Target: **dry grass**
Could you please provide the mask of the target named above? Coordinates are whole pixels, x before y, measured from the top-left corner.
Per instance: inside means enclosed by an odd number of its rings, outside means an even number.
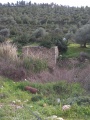
[[[8,42],[4,43],[3,42],[0,46],[0,75],[7,77],[11,79],[18,80],[23,80],[28,76],[26,75],[33,73],[31,72],[36,72],[34,73],[39,72],[44,70],[48,67],[47,66],[46,62],[42,61],[38,59],[30,58],[23,58],[23,56],[20,60],[20,57],[17,56],[17,50],[16,46]]]
[[[46,63],[45,65],[42,61],[31,59],[24,59],[26,58],[21,59],[17,57],[17,50],[16,46],[11,44],[12,43],[4,43],[0,45],[0,75],[16,80],[23,80],[27,78],[31,81],[34,82],[34,81],[41,82],[51,82],[55,81],[64,80],[72,82],[78,82],[82,83],[85,88],[89,91],[90,91],[90,73],[89,75],[90,69],[90,61],[81,62],[76,59],[69,59],[62,61],[57,65],[60,67],[56,67],[53,69],[49,69],[45,71],[43,71],[46,67],[47,69]],[[32,71],[35,71],[35,73],[32,73]]]
[[[0,46],[0,58],[6,59],[17,60],[17,50],[16,46],[8,42],[4,42],[6,43],[2,43]]]
[[[19,80],[24,79],[25,75],[25,71],[21,65],[20,62],[20,60],[17,56],[17,47],[14,45],[8,42],[4,43],[3,42],[0,46],[0,75],[10,78],[15,80]]]

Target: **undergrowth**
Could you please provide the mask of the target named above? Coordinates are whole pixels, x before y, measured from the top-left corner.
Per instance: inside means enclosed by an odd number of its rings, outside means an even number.
[[[46,70],[48,67],[48,65],[46,61],[44,60],[42,60],[37,58],[33,58],[29,57],[31,58],[25,57],[18,57],[17,52],[18,54],[16,46],[10,43],[6,42],[7,43],[2,43],[0,46],[0,75],[3,76],[7,77],[8,78],[16,80],[20,80],[24,79],[24,78],[32,73],[40,73],[42,71]]]

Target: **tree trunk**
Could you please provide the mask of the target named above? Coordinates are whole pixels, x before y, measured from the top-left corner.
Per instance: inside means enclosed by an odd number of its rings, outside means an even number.
[[[81,49],[82,48],[86,48],[86,43],[82,44],[80,44]]]
[[[85,42],[83,47],[86,48],[86,44]]]

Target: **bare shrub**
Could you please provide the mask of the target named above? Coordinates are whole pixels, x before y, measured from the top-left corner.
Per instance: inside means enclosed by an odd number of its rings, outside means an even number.
[[[17,57],[17,50],[16,46],[8,42],[4,43],[3,42],[0,46],[0,75],[10,78],[16,80],[21,80],[25,78],[26,74],[25,69],[23,69],[20,59]]]
[[[79,61],[84,62],[86,58],[87,59],[90,60],[90,55],[88,53],[84,52],[80,52],[79,58],[78,56]]]
[[[89,66],[90,63],[88,63],[86,67],[83,68],[85,69],[79,69],[77,76],[78,74],[77,78],[78,76],[78,80],[89,93],[90,91],[90,73],[89,75],[90,69],[90,64]]]
[[[11,45],[13,44],[6,42],[8,43],[2,43],[0,46],[0,75],[16,80],[24,80],[28,74],[30,74],[32,72],[39,72],[44,70],[47,69],[47,63],[43,60],[44,61],[37,59],[29,58],[25,59],[27,58],[19,59],[21,58],[17,57],[17,49],[15,45]]]
[[[19,66],[16,66],[16,63],[12,63],[11,61],[7,61],[3,60],[1,61],[0,62],[0,75],[1,75],[14,80],[21,80],[25,79],[26,75],[25,68],[24,70],[22,66],[17,67]]]

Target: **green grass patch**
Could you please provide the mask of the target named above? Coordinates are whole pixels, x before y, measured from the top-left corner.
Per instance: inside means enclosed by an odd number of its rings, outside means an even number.
[[[90,118],[90,95],[87,95],[86,97],[86,90],[78,83],[70,83],[63,81],[48,83],[43,84],[41,83],[31,83],[28,81],[19,82],[15,82],[11,80],[0,77],[0,105],[2,105],[0,108],[0,120],[14,120],[12,119],[21,120],[39,120],[40,117],[42,119],[40,120],[45,120],[45,118],[46,118],[53,115],[64,118],[66,120],[89,120]],[[24,87],[27,86],[27,85],[38,89],[40,91],[36,94],[33,94],[29,92],[24,90]],[[69,104],[71,105],[71,109],[67,111],[64,111],[61,109],[64,104]],[[57,99],[60,99],[60,102],[57,101]]]
[[[25,69],[30,71],[30,70],[35,73],[40,72],[47,69],[48,67],[48,65],[46,61],[45,60],[41,60],[37,58],[38,59],[34,58],[27,58],[29,57],[23,59],[23,66]]]
[[[83,52],[90,53],[90,45],[87,45],[87,48],[81,48],[79,44],[73,43],[75,44],[71,43],[73,44],[69,44],[67,52],[63,54],[64,57],[69,58],[73,58],[74,56],[74,58],[79,56],[80,52]]]

